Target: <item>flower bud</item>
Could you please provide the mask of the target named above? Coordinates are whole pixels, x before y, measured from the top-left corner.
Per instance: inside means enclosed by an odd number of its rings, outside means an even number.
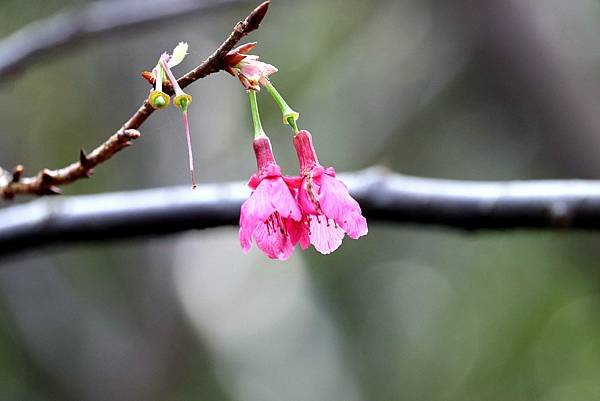
[[[148,97],[148,103],[155,109],[161,109],[165,108],[169,105],[170,101],[170,96],[165,93],[161,91],[153,90],[155,91],[151,91]]]
[[[192,102],[192,96],[184,92],[182,92],[176,96],[175,97],[173,101],[174,105],[179,108],[183,111],[186,111],[188,107]]]

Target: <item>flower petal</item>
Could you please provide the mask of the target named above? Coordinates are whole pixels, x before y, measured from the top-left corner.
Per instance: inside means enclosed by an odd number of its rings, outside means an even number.
[[[250,221],[242,222],[242,218],[240,220],[239,240],[243,251],[246,254],[252,246],[252,235],[259,224],[265,224],[258,221]]]
[[[241,247],[245,253],[251,248],[253,236],[258,247],[272,259],[287,259],[291,254],[295,244],[300,239],[300,232],[287,220],[301,221],[302,215],[293,192],[281,176],[271,176],[262,178],[252,175],[249,185],[255,189],[250,196],[242,205],[240,215],[240,223],[239,238]],[[291,227],[296,238],[295,242],[291,241],[287,227]],[[272,220],[275,214],[275,226],[267,227],[266,222]]]
[[[296,220],[300,220],[301,214],[296,202],[290,190],[281,177],[268,177],[261,180],[258,184],[255,190],[243,204],[241,214],[248,216],[253,216],[254,219],[261,221],[267,220],[271,214],[277,211],[284,217],[292,216]]]
[[[187,54],[188,46],[189,45],[185,42],[179,42],[179,43],[175,48],[168,62],[168,66],[171,68],[181,63]]]
[[[247,184],[247,186],[253,190],[255,190],[258,186],[260,184],[261,180],[256,174],[252,174]]]
[[[282,177],[274,177],[270,178],[265,178],[262,182],[268,182],[269,186],[267,193],[268,193],[268,200],[272,209],[278,211],[283,218],[290,218],[297,221],[301,219],[302,215],[301,211],[293,195],[292,191],[286,184]]]
[[[261,249],[270,259],[287,260],[293,252],[294,246],[291,241],[289,235],[281,227],[269,228],[265,223],[258,225],[254,231],[254,235],[258,248]]]
[[[356,239],[367,234],[368,230],[367,222],[365,217],[358,213],[354,213],[346,217],[346,219],[338,223],[346,232],[351,239]]]
[[[334,224],[332,220],[328,220],[325,216],[321,215],[322,216],[309,216],[310,222],[310,241],[318,252],[324,254],[328,254],[336,250],[341,244],[345,234],[344,229]]]
[[[284,181],[285,181],[288,186],[288,187],[296,189],[300,187],[304,179],[302,176],[283,176]]]
[[[271,65],[258,60],[258,57],[254,58],[255,57],[249,55],[243,60],[239,63],[240,74],[253,84],[258,84],[261,79],[266,78],[271,75],[277,72],[279,70],[277,68]]]
[[[366,219],[362,216],[359,204],[349,195],[347,187],[339,180],[335,177],[335,173],[328,171],[314,180],[320,184],[319,193],[319,198],[321,209],[326,216],[335,220],[339,226],[343,228],[351,238],[355,239],[368,233],[368,229]]]
[[[310,242],[308,222],[308,217],[304,215],[301,221],[295,221],[291,219],[286,219],[287,229],[290,236],[290,239],[293,245],[299,244],[302,250],[306,250],[310,246]]]
[[[319,188],[315,181],[308,178],[304,178],[298,190],[298,196],[297,194],[298,203],[303,213],[311,215],[315,215],[321,213],[318,209],[317,204],[319,196],[318,194]]]

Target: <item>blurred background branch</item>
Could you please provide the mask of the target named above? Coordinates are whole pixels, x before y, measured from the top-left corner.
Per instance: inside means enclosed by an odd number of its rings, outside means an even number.
[[[467,230],[540,228],[545,229],[600,229],[600,181],[564,180],[493,182],[460,181],[412,177],[388,172],[379,168],[371,168],[360,172],[341,175],[360,204],[366,216],[379,221],[434,225]],[[240,205],[249,194],[243,182],[202,185],[194,192],[187,187],[169,187],[147,190],[40,200],[0,210],[0,256],[24,250],[50,244],[163,235],[188,230],[238,224]]]
[[[200,14],[215,8],[220,8],[242,2],[238,0],[172,0],[168,1],[156,0],[127,0],[125,1],[99,1],[71,10],[62,11],[44,20],[36,21],[20,29],[0,42],[0,82],[23,71],[33,63],[69,48],[82,45],[89,41],[139,29],[156,28],[173,19]]]

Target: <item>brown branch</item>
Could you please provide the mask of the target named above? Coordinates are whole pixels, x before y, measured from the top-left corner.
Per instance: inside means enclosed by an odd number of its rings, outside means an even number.
[[[4,199],[11,199],[16,195],[24,194],[41,196],[61,193],[59,186],[71,183],[81,178],[89,177],[93,173],[93,168],[112,157],[118,152],[131,144],[132,140],[137,138],[141,135],[137,130],[154,111],[146,100],[118,131],[88,155],[81,151],[79,160],[63,168],[55,170],[44,169],[40,171],[33,177],[21,178],[22,166],[19,173],[7,174],[0,173],[0,197]],[[267,11],[270,1],[267,0],[251,12],[244,21],[238,22],[229,36],[218,48],[215,52],[199,65],[178,80],[180,86],[184,88],[197,80],[224,68],[223,60],[226,55],[244,36],[257,29]],[[165,89],[169,95],[173,94],[171,87]]]
[[[44,169],[38,172],[35,176],[21,179],[23,168],[20,164],[13,171],[11,179],[7,182],[5,186],[0,186],[0,192],[4,199],[12,199],[16,194],[47,195],[52,195],[61,194],[62,192],[59,186],[73,182],[81,178],[85,178],[90,177],[93,172],[93,168],[110,158],[115,154],[132,143],[131,140],[139,138],[140,134],[138,130],[131,129],[117,132],[106,141],[95,149],[88,155],[81,149],[80,154],[79,161],[75,162],[68,166],[57,170]]]

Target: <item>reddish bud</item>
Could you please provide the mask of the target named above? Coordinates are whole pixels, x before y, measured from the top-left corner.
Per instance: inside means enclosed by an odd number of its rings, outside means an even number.
[[[232,68],[238,65],[246,56],[242,54],[238,53],[233,53],[229,52],[224,58],[223,63],[226,69],[227,68]]]
[[[146,80],[152,85],[154,85],[156,80],[155,79],[154,75],[151,72],[147,71],[143,71],[141,74],[142,77]]]
[[[156,82],[155,78],[153,73],[148,71],[143,71],[141,74],[142,77],[152,85],[154,86]],[[172,86],[170,82],[167,80],[163,80],[163,89],[167,91],[168,91],[172,90]]]
[[[254,9],[248,16],[245,21],[244,21],[247,27],[246,29],[246,33],[252,32],[252,31],[257,29],[265,16],[269,6],[271,0],[267,0]]]
[[[235,48],[228,53],[228,54],[232,53],[236,53],[245,54],[252,50],[256,47],[257,43],[258,42],[248,42],[250,43],[243,44]]]
[[[252,42],[245,44],[241,45],[233,49],[227,53],[223,60],[224,69],[232,75],[235,76],[235,73],[233,69],[235,67],[246,57],[245,54],[252,50],[257,44],[257,42]]]

